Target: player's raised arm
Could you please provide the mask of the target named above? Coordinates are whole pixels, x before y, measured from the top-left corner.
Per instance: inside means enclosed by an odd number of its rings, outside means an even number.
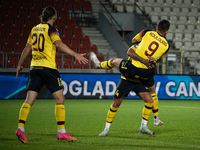
[[[132,44],[135,44],[139,42],[135,39],[135,36],[132,40]]]
[[[69,47],[60,40],[58,40],[54,42],[57,48],[62,51],[74,57],[75,57],[76,61],[77,59],[79,63],[82,64],[83,63],[84,64],[88,63],[88,59],[83,56],[87,53],[81,54],[79,54],[70,49]]]
[[[153,68],[152,63],[149,59],[145,59],[141,57],[137,54],[136,54],[134,49],[130,48],[129,49],[127,52],[127,55],[136,60],[139,61],[145,65],[149,68],[151,68],[149,69]]]
[[[22,52],[21,57],[20,55],[20,59],[17,66],[16,77],[17,79],[19,74],[19,73],[23,68],[23,66],[22,66],[25,60],[28,56],[31,51],[32,46],[30,45],[32,44],[27,43],[23,51]]]

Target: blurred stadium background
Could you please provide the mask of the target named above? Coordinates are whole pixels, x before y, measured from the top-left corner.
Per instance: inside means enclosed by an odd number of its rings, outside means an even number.
[[[26,83],[30,66],[31,54],[25,61],[23,71],[19,79],[15,79],[16,66],[31,29],[35,25],[40,23],[39,17],[43,9],[47,6],[52,6],[56,8],[59,18],[55,26],[58,28],[61,39],[65,43],[74,51],[82,53],[86,53],[86,57],[89,58],[89,51],[95,52],[100,60],[106,60],[114,57],[127,58],[126,52],[131,45],[131,39],[139,32],[145,28],[155,30],[156,23],[161,19],[165,19],[169,20],[171,24],[169,32],[166,37],[170,45],[170,49],[167,55],[157,67],[157,74],[155,77],[158,95],[162,99],[171,99],[173,96],[176,99],[199,99],[200,94],[199,83],[200,64],[199,60],[200,44],[200,7],[199,9],[200,0],[108,0],[32,0],[28,1],[22,0],[0,0],[0,11],[1,15],[0,32],[0,61],[1,87],[1,99],[14,98],[19,98],[18,93],[23,91]],[[87,87],[96,88],[97,92],[92,94],[93,88],[88,91],[84,90],[86,95],[82,94],[82,98],[110,98],[119,78],[119,72],[115,69],[107,71],[95,69],[91,63],[81,65],[72,57],[57,50],[56,62],[59,72],[65,76],[66,72],[70,77],[63,77],[63,83],[67,85],[67,91],[70,91],[68,87],[71,82],[72,84],[70,98],[74,98],[78,95],[72,95],[73,91],[78,91],[75,86],[83,85],[83,89]],[[42,96],[48,98],[49,93],[45,91]],[[106,85],[111,87],[107,90],[108,95],[105,94]],[[98,74],[104,74],[104,77],[98,78]],[[76,76],[73,81],[68,79]],[[101,90],[104,90],[103,96]]]
[[[64,43],[65,43],[73,50],[81,53],[93,51],[97,54],[100,60],[108,59],[114,57],[126,58],[126,51],[131,45],[131,39],[144,28],[149,28],[155,30],[155,26],[158,20],[162,19],[166,19],[170,21],[171,25],[167,38],[171,46],[167,57],[159,64],[157,74],[183,74],[196,75],[200,73],[199,57],[200,35],[200,19],[199,0],[114,0],[44,0],[32,0],[28,1],[20,0],[0,0],[0,7],[1,18],[0,29],[0,71],[5,72],[13,70],[16,66],[22,50],[25,45],[29,32],[32,27],[40,22],[38,17],[41,13],[43,8],[47,6],[54,6],[58,12],[59,19],[56,26],[59,30],[60,35]],[[83,72],[90,73],[94,71],[89,68],[93,68],[92,64],[80,65],[73,58],[58,51],[56,60],[59,70],[70,69],[70,72]],[[24,68],[29,68],[31,58],[31,54],[24,64]],[[118,73],[114,69],[111,73]],[[101,69],[100,73],[105,72]]]

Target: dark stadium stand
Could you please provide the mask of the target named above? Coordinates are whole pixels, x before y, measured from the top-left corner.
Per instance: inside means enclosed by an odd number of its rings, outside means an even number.
[[[84,53],[89,53],[91,50],[98,54],[98,51],[96,45],[92,45],[88,36],[82,34],[82,30],[81,26],[76,26],[76,21],[74,17],[71,17],[72,13],[76,14],[80,14],[81,18],[83,16],[81,14],[91,14],[92,7],[91,6],[91,2],[86,0],[33,0],[28,1],[20,0],[0,0],[0,11],[1,15],[0,24],[0,57],[2,58],[0,64],[0,68],[15,68],[18,62],[20,53],[21,53],[27,41],[28,36],[32,27],[40,23],[39,15],[42,13],[42,9],[48,6],[52,6],[56,8],[58,15],[59,20],[57,23],[56,28],[58,28],[60,36],[63,42],[69,46],[73,50],[77,52]],[[56,56],[56,60],[58,68],[71,68],[88,69],[90,64],[80,65],[70,56],[59,51],[57,52],[59,56]],[[31,54],[30,58],[25,61],[24,66],[26,68],[30,66]]]

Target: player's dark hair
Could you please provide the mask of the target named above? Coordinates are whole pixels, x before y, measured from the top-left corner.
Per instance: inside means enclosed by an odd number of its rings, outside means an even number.
[[[170,22],[166,20],[162,20],[160,21],[159,22],[157,26],[158,30],[158,31],[163,32],[161,33],[168,31],[170,26]]]
[[[45,23],[49,20],[57,13],[54,7],[49,6],[45,8],[44,9],[41,16],[40,17],[41,22],[45,22]]]

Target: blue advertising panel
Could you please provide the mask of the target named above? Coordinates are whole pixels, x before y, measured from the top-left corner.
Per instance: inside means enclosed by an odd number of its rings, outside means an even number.
[[[65,98],[81,98],[88,99],[92,98],[107,99],[112,99],[114,95],[117,85],[120,79],[120,74],[60,74],[62,79],[62,83],[64,88],[63,94],[65,95]],[[156,91],[159,99],[171,99],[200,100],[200,76],[176,75],[155,75]],[[26,93],[25,89],[28,78],[28,74],[22,74],[16,79],[14,74],[2,74],[0,77],[0,99],[23,99],[26,97]],[[39,93],[37,98],[53,98],[49,91],[44,86]],[[132,90],[126,99],[140,99]]]

